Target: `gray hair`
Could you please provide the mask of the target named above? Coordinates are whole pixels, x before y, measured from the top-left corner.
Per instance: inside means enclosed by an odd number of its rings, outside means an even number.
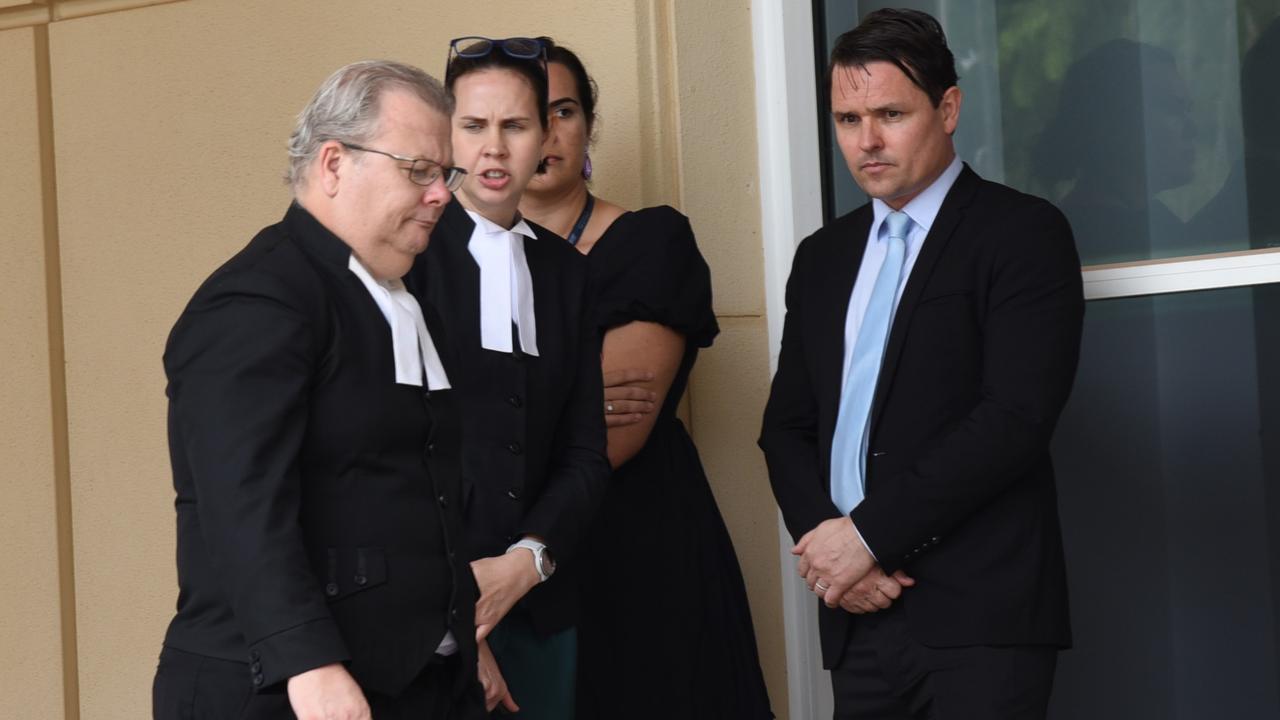
[[[316,157],[324,142],[333,141],[362,144],[377,134],[381,95],[389,90],[408,90],[430,107],[449,117],[453,110],[453,98],[440,82],[416,67],[392,61],[367,60],[349,64],[337,70],[324,81],[298,117],[296,125],[288,140],[289,168],[284,180],[296,190],[303,185],[307,168]]]

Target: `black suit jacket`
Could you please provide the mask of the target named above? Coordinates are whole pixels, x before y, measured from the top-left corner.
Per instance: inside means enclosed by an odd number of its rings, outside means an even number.
[[[559,236],[531,223],[537,239],[525,239],[524,248],[533,286],[539,356],[524,355],[516,343],[511,354],[481,348],[479,267],[467,249],[475,224],[456,200],[448,205],[432,236],[431,243],[405,280],[418,297],[439,309],[460,360],[454,386],[459,390],[464,432],[462,466],[468,546],[472,559],[501,555],[511,543],[527,533],[543,537],[558,563],[556,575],[533,589],[521,603],[540,632],[549,633],[571,626],[577,617],[573,556],[602,498],[611,470],[606,457],[599,336],[590,319],[591,302],[585,258]]]
[[[894,318],[871,412],[865,499],[850,515],[886,573],[902,567],[918,581],[901,599],[913,637],[930,646],[1033,644],[1068,646],[1070,639],[1065,576],[1049,440],[1074,378],[1084,309],[1080,269],[1069,226],[1061,213],[1048,202],[981,179],[966,166],[948,193],[917,258]],[[830,498],[830,455],[841,390],[845,316],[874,213],[867,204],[807,237],[797,249],[786,294],[787,310],[781,351],[760,438],[774,491],[791,535],[798,538],[821,522],[840,515]],[[825,666],[837,665],[853,615],[821,606],[820,628]]]
[[[394,696],[425,667],[449,628],[460,644],[463,667],[475,668],[474,620],[475,584],[468,563],[453,548],[461,538],[459,457],[460,429],[452,393],[396,384],[389,326],[367,289],[348,268],[350,249],[302,208],[293,204],[281,223],[268,227],[200,287],[173,328],[164,356],[170,402],[169,431],[177,510],[179,601],[165,644],[189,652],[250,664],[250,680],[260,689],[276,688],[293,674],[343,660],[361,686]],[[451,375],[455,372],[438,318],[426,307],[422,308]],[[460,673],[463,682],[475,682],[475,673]]]

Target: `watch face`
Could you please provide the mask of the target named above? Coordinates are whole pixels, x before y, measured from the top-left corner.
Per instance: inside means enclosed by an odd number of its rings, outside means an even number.
[[[549,549],[543,548],[542,552],[538,555],[539,568],[542,575],[548,578],[555,572],[556,566],[555,562]]]

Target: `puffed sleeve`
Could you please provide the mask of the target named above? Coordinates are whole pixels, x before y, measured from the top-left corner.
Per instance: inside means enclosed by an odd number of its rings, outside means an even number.
[[[688,218],[669,206],[661,206],[629,213],[619,218],[600,240],[589,256],[593,283],[597,292],[596,323],[601,332],[635,321],[655,322],[671,328],[684,335],[692,347],[709,347],[719,330],[712,306],[710,271],[698,248]]]

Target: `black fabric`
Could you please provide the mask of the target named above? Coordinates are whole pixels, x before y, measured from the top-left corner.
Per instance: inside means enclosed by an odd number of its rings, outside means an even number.
[[[398,696],[428,662],[448,629],[454,630],[465,666],[474,667],[474,577],[454,545],[461,540],[460,424],[452,393],[396,384],[389,325],[365,287],[348,268],[350,248],[296,204],[281,223],[266,228],[200,287],[171,331],[164,357],[169,403],[169,440],[176,497],[179,598],[164,645],[211,659],[250,664],[245,684],[261,691],[277,690],[291,676],[329,663],[344,662],[364,689]],[[426,304],[423,312],[449,373],[455,373],[439,318]]]
[[[196,655],[171,648],[163,648],[152,688],[152,715],[155,720],[296,720],[284,688],[256,694],[251,691],[251,670],[249,664]],[[478,684],[472,684],[460,695],[452,691],[462,670],[461,661],[456,655],[449,658],[436,657],[395,697],[373,692],[365,692],[373,716],[379,720],[478,720],[486,716],[483,710],[483,692]]]
[[[896,607],[863,618],[852,630],[840,665],[831,671],[836,720],[1042,720],[1046,716],[1058,651],[1056,647],[1036,646],[934,648],[923,645],[910,636],[901,609]]]
[[[886,573],[902,567],[918,581],[900,600],[911,635],[930,646],[1019,645],[1069,646],[1071,640],[1063,554],[1049,441],[1075,376],[1084,308],[1080,268],[1070,228],[1062,214],[1048,202],[981,179],[966,166],[948,193],[922,247],[895,314],[871,411],[865,499],[850,515]],[[797,249],[787,289],[787,311],[778,363],[760,437],[775,495],[790,534],[797,539],[824,520],[841,516],[830,498],[830,454],[840,395],[846,311],[873,217],[867,204],[807,237]],[[818,605],[824,666],[838,665],[854,615]]]
[[[592,283],[597,289],[595,321],[601,331],[633,321],[648,321],[668,326],[685,336],[687,343],[695,348],[709,347],[719,330],[712,306],[710,270],[698,250],[688,219],[668,205],[623,214],[609,227],[589,256]]]
[[[461,361],[449,375],[459,397],[463,426],[462,468],[468,557],[472,559],[501,555],[511,543],[527,533],[542,537],[558,561],[555,576],[531,590],[519,605],[530,613],[536,630],[545,635],[571,627],[576,616],[577,593],[573,578],[582,537],[604,494],[611,473],[606,456],[599,337],[590,324],[591,297],[585,259],[561,238],[531,223],[537,237],[523,242],[533,286],[538,356],[493,351],[480,347],[480,268],[467,249],[475,224],[456,200],[447,206],[426,250],[405,279],[410,290],[425,303],[440,308],[446,332]]]
[[[598,240],[588,256],[592,279],[599,292],[596,322],[601,331],[637,320],[661,323],[687,335],[686,351],[645,447],[616,471],[585,551],[584,600],[579,629],[579,720],[649,718],[718,718],[744,720],[772,717],[760,667],[745,589],[737,559],[691,438],[675,413],[700,347],[709,346],[717,330],[711,303],[710,276],[686,218],[667,206],[625,214]]]

